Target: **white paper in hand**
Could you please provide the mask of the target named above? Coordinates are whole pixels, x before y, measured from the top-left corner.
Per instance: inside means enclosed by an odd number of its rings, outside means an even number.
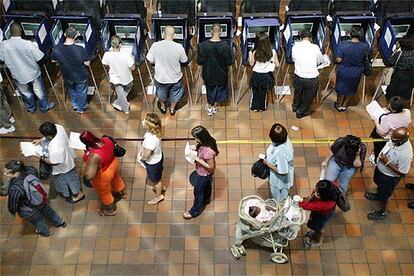
[[[31,142],[20,142],[20,148],[22,153],[25,157],[34,156],[37,154],[40,155],[42,155],[42,147],[39,145],[35,145]]]
[[[194,164],[195,162],[195,157],[197,157],[197,152],[193,150],[191,150],[191,146],[190,148],[189,142],[187,142],[185,148],[185,158],[189,163]]]
[[[86,148],[85,144],[82,143],[79,138],[80,137],[80,133],[74,132],[70,132],[69,141],[69,147],[75,149],[82,150],[86,150]]]
[[[383,114],[387,112],[379,105],[377,101],[373,101],[365,107],[370,116],[373,120],[378,121],[379,117]]]

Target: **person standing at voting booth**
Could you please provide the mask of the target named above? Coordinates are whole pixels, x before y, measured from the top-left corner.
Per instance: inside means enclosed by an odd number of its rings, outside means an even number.
[[[336,62],[339,63],[337,73],[335,90],[337,94],[337,100],[334,104],[334,108],[339,112],[345,112],[347,109],[348,105],[347,105],[351,97],[356,95],[358,91],[358,88],[361,77],[364,70],[364,65],[366,57],[369,53],[369,45],[365,42],[361,42],[362,34],[362,30],[360,26],[353,26],[349,34],[352,40],[344,42],[338,44]]]
[[[405,175],[409,172],[413,156],[413,150],[410,141],[410,133],[406,127],[402,127],[395,129],[392,133],[391,138],[383,148],[378,158],[374,173],[374,181],[377,186],[377,193],[369,192],[365,193],[365,198],[369,200],[378,201],[380,206],[379,210],[370,213],[366,216],[370,220],[378,220],[384,218],[388,215],[387,208],[388,201],[392,194],[395,188],[403,177]]]
[[[202,76],[206,87],[207,99],[206,109],[208,116],[211,116],[217,112],[219,103],[225,103],[228,98],[228,89],[227,85],[228,81],[228,66],[231,66],[234,62],[234,56],[231,48],[228,42],[222,41],[220,38],[221,29],[220,24],[216,23],[212,25],[212,38],[204,41],[199,45],[197,55],[197,63],[202,66]]]
[[[44,55],[42,51],[33,43],[30,41],[22,39],[22,28],[19,23],[13,22],[10,27],[11,38],[0,43],[0,60],[4,62],[10,71],[18,89],[22,96],[24,102],[29,113],[34,113],[37,107],[36,98],[37,98],[39,106],[41,112],[45,113],[55,106],[55,102],[49,102],[48,97],[41,74],[41,70],[38,63],[43,59]]]
[[[250,81],[250,85],[253,91],[250,105],[250,109],[255,112],[267,110],[267,92],[272,89],[275,83],[273,73],[275,68],[279,66],[278,58],[276,52],[272,47],[270,40],[267,34],[263,32],[258,32],[256,36],[254,47],[249,53],[249,63],[252,68],[253,73]]]
[[[90,64],[89,58],[85,48],[79,45],[75,45],[75,41],[78,34],[76,29],[72,27],[67,27],[65,34],[66,41],[57,45],[52,51],[51,57],[52,61],[57,62],[60,66],[62,76],[68,89],[68,93],[71,97],[72,107],[73,110],[80,114],[84,113],[88,108],[87,96],[88,90],[88,78],[89,76],[87,68]]]
[[[402,98],[406,101],[408,101],[411,99],[411,95],[414,88],[414,35],[410,34],[405,36],[396,43],[397,49],[391,57],[391,61],[394,65],[394,71],[391,77],[391,81],[386,90],[386,97],[388,101],[394,96],[398,96]]]
[[[117,95],[117,99],[111,104],[117,111],[121,111],[125,113],[125,114],[129,114],[130,110],[130,106],[127,97],[132,88],[133,84],[133,77],[132,73],[135,69],[135,61],[133,56],[121,51],[122,43],[121,38],[116,35],[111,38],[111,50],[105,53],[102,59],[102,64],[108,66],[109,66],[109,74],[110,82],[113,86]]]
[[[5,91],[4,92],[2,83],[3,79],[1,73],[0,74],[0,135],[10,133],[15,131],[15,128],[13,124],[15,123],[15,119],[12,117],[12,113],[9,105]]]
[[[186,63],[188,59],[184,49],[181,44],[174,42],[175,34],[174,26],[166,26],[164,30],[164,40],[153,43],[146,57],[149,62],[155,64],[155,74],[154,78],[156,89],[156,95],[159,101],[157,106],[162,114],[166,114],[167,110],[167,103],[170,102],[170,115],[175,117],[176,109],[176,104],[184,97],[184,88],[182,78],[181,64]]]
[[[311,105],[317,93],[319,85],[319,78],[318,80],[319,73],[317,66],[323,62],[322,57],[323,57],[319,47],[315,44],[312,43],[312,33],[307,30],[300,31],[300,37],[302,41],[295,42],[292,48],[292,59],[295,66],[293,82],[294,90],[294,94],[292,107],[292,111],[295,112],[298,119],[304,117],[309,116],[311,112]]]

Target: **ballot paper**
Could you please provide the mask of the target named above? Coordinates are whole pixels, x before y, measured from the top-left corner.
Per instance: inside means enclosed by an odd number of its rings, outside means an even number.
[[[34,156],[37,154],[40,155],[43,153],[41,145],[35,145],[31,142],[20,142],[20,148],[22,153],[25,157]]]
[[[197,156],[197,152],[191,149],[189,143],[190,142],[187,142],[185,148],[185,158],[189,163],[194,164],[195,162],[195,157]]]
[[[378,121],[379,117],[383,114],[387,112],[379,105],[377,101],[373,101],[365,107],[370,116],[373,120]]]
[[[69,147],[75,149],[82,150],[86,150],[86,145],[81,142],[79,136],[80,138],[80,133],[74,132],[70,132],[69,141]]]
[[[322,63],[316,67],[318,68],[316,69],[321,69],[327,67],[329,67],[331,63],[331,61],[328,55],[326,54],[325,53],[322,57]]]

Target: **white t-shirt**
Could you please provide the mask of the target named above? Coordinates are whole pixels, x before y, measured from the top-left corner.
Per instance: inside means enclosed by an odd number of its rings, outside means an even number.
[[[147,163],[153,165],[151,164],[156,164],[161,161],[162,157],[161,143],[161,139],[159,138],[155,135],[149,132],[148,132],[144,135],[144,139],[142,143],[142,147],[144,148],[152,151],[152,153],[146,162]]]
[[[48,149],[49,155],[49,159],[52,164],[59,164],[52,166],[52,175],[56,175],[69,172],[75,167],[74,159],[75,155],[73,149],[69,148],[69,140],[65,130],[62,125],[55,124],[57,129],[57,133],[55,137],[49,142]]]
[[[273,49],[272,51],[273,55],[271,59],[269,61],[265,62],[260,62],[256,61],[254,65],[252,70],[255,72],[260,73],[265,73],[272,72],[274,71],[276,66],[275,65],[274,61],[276,53],[277,52]],[[253,55],[252,51],[248,54]]]
[[[322,58],[323,56],[318,45],[314,44],[313,45],[310,41],[304,40],[299,42],[295,42],[294,46],[292,48],[292,59],[295,65],[295,69],[294,73],[298,76],[302,78],[314,78],[318,77],[319,73],[317,66],[323,62]]]
[[[182,45],[173,41],[165,40],[153,43],[146,57],[148,61],[155,64],[155,80],[162,84],[169,84],[176,83],[182,78],[181,65],[180,63],[184,63],[187,62],[187,56],[184,49]]]
[[[132,72],[130,68],[134,65],[134,60],[133,56],[123,52],[108,51],[104,55],[102,59],[102,64],[110,66],[109,75],[111,84],[119,84],[126,85],[130,83],[133,79]]]

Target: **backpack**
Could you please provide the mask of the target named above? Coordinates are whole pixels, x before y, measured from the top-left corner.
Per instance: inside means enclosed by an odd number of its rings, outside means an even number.
[[[264,179],[268,178],[270,174],[270,170],[267,165],[264,164],[262,159],[260,159],[253,164],[251,168],[251,173],[254,177],[258,177],[262,179]]]
[[[38,178],[34,175],[30,174],[25,177],[25,178],[23,182],[23,186],[28,200],[28,203],[34,206],[39,206],[47,203],[47,193],[45,189]]]

